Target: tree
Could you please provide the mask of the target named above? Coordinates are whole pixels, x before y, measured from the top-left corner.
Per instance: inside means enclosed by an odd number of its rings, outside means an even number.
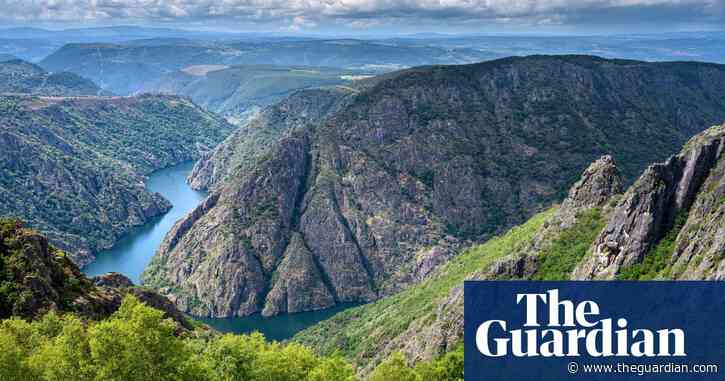
[[[412,369],[407,366],[406,361],[402,353],[396,352],[378,366],[371,375],[370,381],[388,381],[392,380],[401,381],[423,381],[423,379]]]
[[[332,380],[339,381],[354,381],[356,380],[354,368],[340,356],[333,356],[323,359],[309,374],[307,380],[310,381],[328,381]]]
[[[253,370],[254,364],[259,354],[266,349],[266,345],[263,334],[254,333],[251,335],[237,335],[227,334],[218,339],[209,342],[202,356],[202,366],[213,381],[244,381],[252,379]]]
[[[89,340],[91,357],[98,379],[110,381],[153,381],[190,379],[190,374],[185,374],[186,364],[192,353],[185,347],[185,343],[174,335],[176,327],[173,321],[163,318],[164,312],[143,305],[134,296],[127,296],[118,311],[109,319],[99,323],[89,329]]]

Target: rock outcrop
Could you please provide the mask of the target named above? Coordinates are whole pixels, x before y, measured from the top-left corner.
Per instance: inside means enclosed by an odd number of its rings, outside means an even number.
[[[162,96],[71,98],[54,97],[0,96],[0,216],[19,217],[49,238],[53,244],[66,251],[80,267],[93,260],[96,252],[110,247],[133,226],[139,226],[172,207],[161,195],[150,193],[144,186],[144,176],[152,171],[197,158],[223,140],[235,128],[183,98]]]
[[[0,219],[0,282],[3,286],[0,292],[0,319],[15,316],[31,319],[39,317],[50,311],[74,313],[89,319],[101,319],[107,317],[118,309],[125,295],[132,294],[145,304],[163,311],[178,324],[179,329],[191,330],[192,326],[187,319],[167,298],[149,290],[137,287],[125,276],[118,274],[107,274],[91,279],[86,278],[72,262],[65,253],[50,245],[45,237],[32,230],[27,229],[17,220]]]
[[[538,56],[498,60],[474,65],[410,69],[371,80],[353,91],[336,109],[316,122],[288,131],[262,156],[213,187],[214,206],[196,212],[172,231],[143,279],[174,298],[182,309],[200,315],[224,316],[283,312],[292,305],[312,309],[327,307],[330,299],[268,291],[294,288],[298,282],[308,283],[318,272],[328,293],[338,302],[367,301],[390,295],[424,279],[452,257],[458,248],[488,239],[565,197],[568,189],[590,162],[607,153],[617,160],[624,182],[633,181],[649,163],[666,158],[703,127],[725,118],[725,66],[689,63],[649,63],[576,56],[552,57]],[[282,280],[280,264],[292,261],[284,256],[300,252],[286,250],[296,233],[313,257],[303,275]],[[571,208],[601,202],[603,195],[619,186],[610,179],[585,184],[591,198],[571,201]],[[658,142],[654,144],[631,144],[635,141]]]
[[[564,232],[576,226],[578,216],[595,208],[606,208],[613,198],[623,192],[622,182],[618,169],[611,156],[606,155],[596,161],[589,166],[570,190],[567,197],[551,218],[550,217],[528,243],[523,245],[515,252],[468,276],[472,280],[521,279],[533,279],[541,267],[541,252]],[[463,285],[459,285],[450,290],[448,297],[440,301],[436,309],[435,318],[432,322],[425,319],[418,320],[386,348],[386,354],[401,348],[411,361],[428,360],[454,348],[460,341],[463,336],[463,308],[464,304]]]
[[[721,164],[725,147],[725,135],[722,127],[715,127],[692,139],[679,154],[664,162],[650,166],[627,192],[617,206],[605,229],[596,240],[593,255],[576,270],[575,277],[579,279],[612,279],[625,267],[641,263],[649,252],[675,227],[678,216],[688,221],[677,241],[683,247],[677,251],[676,258],[684,254],[682,266],[690,261],[696,252],[722,249],[722,245],[710,241],[717,238],[717,230],[722,228],[722,220],[717,218],[718,209],[717,188],[722,169]],[[693,234],[701,248],[686,248],[689,234]],[[713,224],[700,231],[703,220]],[[698,273],[703,277],[717,276],[717,271],[713,274]],[[703,185],[707,182],[711,191],[703,192]],[[691,211],[693,204],[699,200],[698,206]],[[698,237],[698,233],[708,237]]]

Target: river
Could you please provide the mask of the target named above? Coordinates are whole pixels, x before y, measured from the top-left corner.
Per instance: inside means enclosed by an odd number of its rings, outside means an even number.
[[[175,222],[195,208],[206,196],[205,192],[195,191],[185,181],[193,166],[193,162],[188,162],[152,173],[145,184],[150,191],[159,193],[172,203],[173,207],[169,212],[142,226],[133,229],[111,249],[98,253],[96,260],[82,269],[89,277],[110,272],[117,272],[126,275],[136,284],[140,284],[140,275],[153,256],[167,232],[169,231]],[[265,318],[258,314],[247,317],[219,319],[215,318],[198,318],[203,322],[222,332],[247,333],[259,331],[272,340],[286,340],[301,330],[329,317],[350,305],[342,305],[328,310],[282,315],[270,318]]]

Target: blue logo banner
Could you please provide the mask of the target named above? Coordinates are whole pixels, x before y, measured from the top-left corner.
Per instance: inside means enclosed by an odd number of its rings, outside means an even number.
[[[469,281],[465,283],[465,381],[490,381],[633,380],[725,380],[725,306],[725,282],[593,282]]]

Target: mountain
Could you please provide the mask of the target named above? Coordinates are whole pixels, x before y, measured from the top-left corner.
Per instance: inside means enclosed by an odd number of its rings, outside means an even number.
[[[725,218],[725,125],[707,131],[690,140],[682,151],[665,162],[650,166],[624,195],[613,210],[606,226],[595,240],[593,253],[574,270],[573,277],[577,279],[644,279],[725,280]]]
[[[336,85],[349,82],[355,73],[338,69],[294,66],[289,67],[264,65],[238,66],[229,67],[222,65],[201,65],[188,67],[176,72],[163,76],[159,79],[142,87],[141,92],[175,94],[189,97],[196,103],[210,110],[224,115],[235,116],[251,109],[260,109],[280,101],[295,91],[302,89]]]
[[[34,64],[17,59],[10,60],[2,62],[0,58],[0,93],[29,94],[52,96],[72,96],[95,95],[101,94],[101,89],[92,82],[75,74],[66,72],[54,73],[48,73],[40,67]]]
[[[122,275],[113,273],[90,279],[84,276],[66,254],[49,244],[46,237],[24,226],[22,222],[12,219],[0,219],[0,309],[0,320],[14,316],[29,319],[38,318],[50,311],[65,313],[74,313],[85,318],[96,320],[106,318],[118,309],[124,296],[133,295],[143,302],[165,312],[166,316],[173,319],[181,329],[193,329],[185,316],[176,309],[168,299],[151,291],[135,286]]]
[[[260,115],[245,123],[210,153],[197,162],[189,177],[189,182],[194,189],[211,189],[224,182],[231,177],[248,170],[253,169],[254,164],[265,155],[269,153],[270,149],[287,133],[293,130],[304,127],[309,124],[318,124],[326,117],[338,109],[346,96],[355,90],[345,87],[331,87],[298,91],[280,102],[265,109]]]
[[[333,113],[286,133],[259,158],[214,187],[209,198],[171,230],[145,274],[144,281],[170,297],[183,310],[199,315],[230,316],[261,312],[266,315],[326,308],[341,302],[367,302],[396,293],[422,280],[471,242],[482,242],[564,198],[581,171],[596,158],[609,152],[619,163],[625,183],[630,183],[651,162],[663,159],[703,127],[725,120],[725,66],[695,63],[653,63],[604,59],[585,56],[534,56],[491,61],[473,65],[415,68],[369,80],[345,95]],[[212,162],[222,162],[236,151],[223,149]]]
[[[22,217],[33,228],[47,235],[53,244],[68,252],[75,263],[81,266],[93,260],[96,252],[110,247],[132,227],[142,224],[172,207],[159,195],[148,192],[143,185],[144,176],[153,171],[199,157],[224,139],[234,128],[219,117],[203,110],[187,99],[167,96],[113,97],[86,97],[78,98],[19,96],[0,96],[0,216]]]
[[[457,347],[463,338],[463,281],[471,279],[497,280],[514,279],[553,280],[580,279],[630,279],[725,280],[725,221],[722,217],[725,212],[725,125],[707,130],[691,139],[678,154],[661,163],[650,165],[624,195],[619,170],[610,156],[605,156],[593,163],[571,189],[563,203],[535,216],[525,223],[492,240],[464,251],[425,281],[398,294],[367,305],[347,310],[297,335],[294,340],[316,348],[322,353],[342,352],[366,373],[395,351],[401,350],[414,362],[436,357]]]
[[[148,40],[146,44],[128,43],[81,43],[67,44],[41,61],[40,65],[50,71],[69,71],[93,80],[106,90],[123,95],[137,93],[150,84],[155,83],[164,76],[192,66],[209,65],[256,65],[333,67],[368,72],[384,72],[415,65],[449,63],[469,63],[492,57],[479,50],[435,47],[413,44],[380,43],[358,40],[220,41],[188,40],[167,40]]]
[[[18,59],[18,58],[10,54],[0,54],[0,62],[2,62],[14,60]]]

